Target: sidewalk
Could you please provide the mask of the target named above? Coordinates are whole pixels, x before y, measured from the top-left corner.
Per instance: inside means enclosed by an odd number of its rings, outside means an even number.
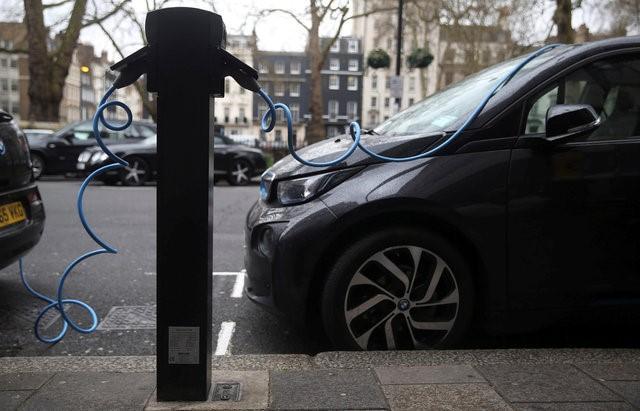
[[[155,357],[0,357],[0,409],[51,410],[63,409],[148,410],[183,409],[254,409],[297,410],[301,409],[372,410],[438,409],[595,410],[625,410],[640,409],[640,349],[526,349],[522,350],[489,350],[386,352],[325,352],[312,357],[304,355],[248,355],[213,357],[212,385],[217,393],[228,399],[198,403],[156,403],[155,398]],[[235,400],[233,389],[239,383],[239,399]]]

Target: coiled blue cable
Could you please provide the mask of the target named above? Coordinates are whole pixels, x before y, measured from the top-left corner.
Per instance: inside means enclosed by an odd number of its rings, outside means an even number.
[[[94,171],[83,181],[77,194],[76,203],[80,220],[85,230],[94,241],[101,247],[81,255],[67,265],[59,281],[55,300],[34,290],[26,281],[22,257],[19,261],[20,277],[25,288],[35,297],[44,301],[48,304],[41,309],[35,321],[34,328],[36,338],[42,342],[51,344],[59,342],[65,335],[69,326],[80,333],[87,334],[95,331],[98,325],[98,317],[94,309],[86,303],[80,300],[64,298],[64,284],[71,271],[81,262],[93,256],[105,253],[115,254],[118,250],[112,246],[98,236],[89,225],[84,214],[83,201],[85,189],[94,177],[107,171],[128,166],[127,162],[110,151],[101,139],[99,129],[99,122],[105,127],[114,131],[120,131],[129,127],[132,121],[132,113],[128,106],[122,102],[117,100],[107,101],[116,89],[112,86],[107,91],[101,100],[93,118],[93,130],[97,143],[113,162]],[[40,322],[46,313],[52,309],[57,310],[62,317],[63,325],[59,334],[52,338],[48,338],[41,335],[39,329]],[[76,305],[86,310],[91,318],[91,325],[85,328],[81,327],[70,318],[65,310],[65,305]],[[108,122],[103,115],[104,110],[112,106],[122,107],[127,115],[127,119],[123,124],[115,125]]]
[[[543,47],[532,53],[523,60],[498,82],[469,115],[462,125],[449,137],[434,147],[419,154],[407,157],[391,157],[378,154],[369,149],[361,143],[361,128],[357,122],[350,122],[350,134],[353,140],[352,144],[344,153],[334,160],[323,162],[314,162],[304,159],[296,153],[293,138],[292,116],[290,110],[285,104],[279,103],[274,104],[268,95],[261,89],[258,94],[265,100],[269,108],[264,114],[261,120],[261,128],[266,132],[272,131],[276,122],[276,109],[282,109],[286,117],[288,137],[287,141],[290,154],[299,162],[305,165],[315,167],[328,167],[336,165],[348,158],[358,147],[373,158],[388,162],[406,162],[424,158],[433,155],[458,138],[479,115],[494,95],[505,85],[524,67],[530,62],[542,54],[560,45],[552,44]]]

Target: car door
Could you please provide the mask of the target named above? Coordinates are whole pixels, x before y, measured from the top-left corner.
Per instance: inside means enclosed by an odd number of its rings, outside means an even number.
[[[214,136],[214,174],[226,175],[229,166],[228,161],[228,145],[222,136]]]
[[[513,150],[509,174],[508,223],[508,244],[509,296],[512,307],[519,309],[583,307],[605,304],[640,304],[640,53],[630,53],[600,59],[587,64],[554,83],[526,104],[522,139],[544,133],[544,120],[547,109],[554,104],[591,104],[603,122],[594,132],[579,139],[549,148],[517,148]]]
[[[97,144],[92,127],[92,123],[87,121],[77,125],[64,134],[59,142],[49,147],[54,153],[60,172],[74,172],[76,169],[76,165],[79,154],[88,148]],[[101,137],[105,143],[109,144],[111,139],[116,134],[108,131],[101,131]]]

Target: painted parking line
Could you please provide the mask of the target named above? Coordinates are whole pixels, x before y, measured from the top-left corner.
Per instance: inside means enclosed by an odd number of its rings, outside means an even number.
[[[242,298],[246,273],[244,269],[239,272],[212,272],[213,276],[235,276],[235,282],[232,291],[230,295],[231,298]]]
[[[236,322],[227,321],[222,323],[218,336],[216,348],[214,355],[218,356],[223,355],[230,355],[230,345],[233,334],[235,330]]]

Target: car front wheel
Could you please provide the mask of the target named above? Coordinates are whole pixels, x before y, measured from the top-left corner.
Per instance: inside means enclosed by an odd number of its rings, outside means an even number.
[[[120,169],[120,180],[124,186],[142,186],[150,178],[150,168],[147,162],[141,158],[135,157],[131,157],[126,159],[128,166]]]
[[[39,179],[42,175],[44,171],[45,167],[44,159],[43,159],[41,155],[35,153],[31,153],[31,157],[33,174],[34,179]]]
[[[233,160],[233,161],[228,171],[227,178],[229,184],[234,185],[245,185],[250,182],[252,170],[251,165],[247,160],[241,158]]]
[[[463,256],[444,237],[409,227],[397,227],[384,229],[364,237],[347,249],[337,260],[329,274],[324,286],[321,309],[324,327],[329,337],[337,348],[374,350],[449,348],[458,344],[470,328],[474,304],[474,287],[469,268]]]

